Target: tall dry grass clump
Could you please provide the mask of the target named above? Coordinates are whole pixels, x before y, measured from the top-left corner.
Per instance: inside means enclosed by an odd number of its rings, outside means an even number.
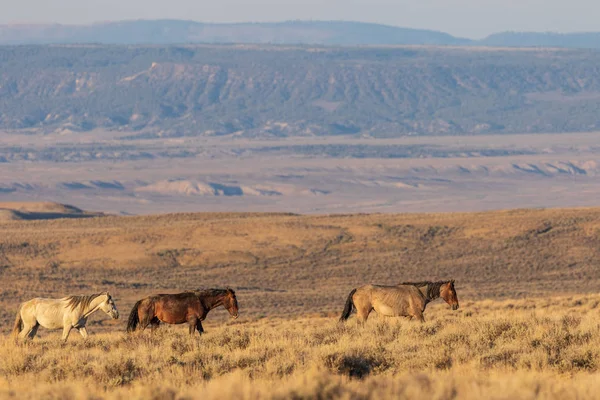
[[[19,398],[120,398],[124,399],[141,398],[168,399],[185,398],[297,398],[429,398],[438,399],[461,398],[536,398],[577,399],[596,398],[600,385],[600,322],[598,318],[599,295],[509,302],[463,302],[461,309],[454,313],[439,303],[427,309],[425,324],[390,318],[371,318],[363,328],[352,318],[345,324],[338,324],[335,318],[309,318],[293,320],[264,319],[252,322],[235,322],[225,325],[208,325],[206,334],[191,340],[183,327],[162,327],[153,335],[148,332],[130,335],[120,332],[98,334],[85,341],[78,338],[62,345],[57,334],[47,334],[42,339],[16,346],[8,336],[0,340],[0,396]]]

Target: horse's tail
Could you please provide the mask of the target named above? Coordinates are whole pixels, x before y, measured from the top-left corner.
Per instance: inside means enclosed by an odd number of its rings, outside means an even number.
[[[134,332],[139,322],[138,308],[142,300],[138,300],[135,304],[132,309],[128,319],[127,330],[127,332]]]
[[[12,332],[12,334],[15,340],[17,340],[18,336],[18,334],[22,331],[23,327],[23,322],[21,314],[21,309],[22,307],[20,306],[18,311],[16,317],[14,325]]]
[[[342,322],[348,319],[352,311],[354,303],[353,302],[353,296],[355,293],[357,289],[356,288],[352,290],[348,296],[344,309],[340,318],[339,321]]]

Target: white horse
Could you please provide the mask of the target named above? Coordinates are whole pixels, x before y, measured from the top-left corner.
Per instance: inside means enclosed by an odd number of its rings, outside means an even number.
[[[96,311],[101,310],[114,319],[118,319],[119,314],[111,295],[107,292],[85,296],[71,296],[59,299],[35,298],[21,304],[17,314],[13,331],[14,338],[29,339],[34,338],[40,325],[48,329],[63,329],[62,340],[66,342],[72,328],[76,328],[85,340],[88,336],[85,325],[89,316]]]

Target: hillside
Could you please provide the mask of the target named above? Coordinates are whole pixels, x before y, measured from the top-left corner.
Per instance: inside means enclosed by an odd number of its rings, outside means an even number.
[[[456,45],[470,43],[468,39],[457,38],[445,33],[427,30],[403,28],[378,24],[338,21],[291,21],[275,23],[235,23],[221,24],[176,20],[134,20],[102,23],[90,25],[62,25],[58,24],[38,25],[0,25],[0,44],[45,44],[90,43],[113,44],[173,44],[196,43],[242,43],[348,45],[386,45],[413,44]]]
[[[109,217],[91,219],[6,222],[0,225],[0,273],[3,281],[12,283],[0,287],[0,325],[5,333],[21,300],[37,296],[53,296],[110,290],[123,310],[129,309],[136,299],[152,293],[205,287],[230,286],[235,288],[245,316],[294,317],[308,315],[338,315],[351,288],[367,282],[390,284],[408,280],[456,278],[459,299],[463,301],[596,293],[600,283],[600,245],[597,233],[600,228],[600,209],[518,210],[482,213],[416,214],[366,214],[326,216],[306,216],[287,214],[174,214],[140,217]]]
[[[97,127],[133,131],[131,137],[162,137],[228,135],[254,137],[311,136],[361,134],[384,137],[412,134],[464,134],[585,131],[599,129],[600,88],[599,69],[600,53],[591,51],[539,50],[514,50],[412,47],[334,48],[266,46],[26,46],[0,48],[0,61],[3,65],[0,81],[0,129],[42,129],[46,131],[89,131]]]
[[[180,20],[126,20],[83,25],[39,24],[16,24],[0,25],[0,45],[55,44],[77,44],[86,43],[131,45],[150,44],[224,43],[282,44],[289,45],[306,44],[310,45],[345,46],[368,45],[438,45],[453,46],[457,45],[478,46],[519,47],[554,47],[600,49],[600,32],[561,33],[551,32],[498,32],[480,40],[461,38],[442,32],[420,29],[413,29],[379,24],[348,21],[291,21],[268,23],[208,23]]]
[[[0,224],[0,280],[11,283],[0,287],[0,396],[29,399],[77,397],[112,398],[199,398],[206,399],[359,398],[428,398],[595,399],[600,361],[600,328],[597,321],[600,278],[600,209],[514,210],[484,213],[303,215],[255,213],[181,213],[156,216],[8,222]],[[441,299],[427,306],[424,323],[372,315],[363,327],[353,315],[344,324],[337,321],[350,290],[364,283],[396,284],[400,281],[455,278],[460,308],[452,312]],[[213,310],[203,324],[207,333],[190,339],[185,326],[161,325],[156,332],[125,333],[127,314],[136,300],[152,294],[228,285],[236,289],[240,318],[232,320],[224,309]],[[84,342],[75,331],[66,343],[59,342],[60,331],[40,329],[34,342],[18,346],[8,334],[20,302],[33,297],[96,293],[110,290],[122,317],[113,321],[99,311],[86,323],[90,337]]]
[[[69,205],[51,202],[0,202],[0,222],[24,220],[41,220],[67,218],[87,218],[103,216],[103,213],[84,211],[76,207]]]

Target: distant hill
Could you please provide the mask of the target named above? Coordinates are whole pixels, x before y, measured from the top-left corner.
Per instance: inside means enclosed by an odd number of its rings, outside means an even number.
[[[303,44],[335,46],[374,45],[466,45],[513,47],[556,47],[600,49],[600,32],[562,34],[558,33],[516,32],[505,32],[494,34],[482,40],[473,40],[457,37],[438,31],[405,28],[379,24],[344,21],[290,21],[271,23],[226,23],[220,24],[178,20],[131,20],[82,25],[40,24],[29,25],[25,24],[0,25],[0,45],[49,44],[66,44],[85,43],[130,45],[141,44],[165,44],[220,43],[286,44],[291,45]]]
[[[549,32],[545,33],[529,32],[504,32],[491,35],[477,43],[482,45],[491,46],[516,47],[555,47],[570,48],[593,49],[600,49],[600,32],[576,33],[565,34]]]
[[[168,137],[210,135],[271,136],[366,134],[381,137],[415,134],[465,134],[589,131],[600,130],[600,52],[585,50],[515,50],[474,48],[392,47],[342,47],[210,45],[160,46],[53,45],[0,47],[0,128],[86,131],[98,128],[118,129],[131,132],[132,137]],[[26,150],[13,149],[12,153],[28,157]]]
[[[51,202],[0,202],[0,222],[23,220],[43,220],[52,219],[75,218],[87,218],[104,216],[104,213],[84,211],[76,207],[70,205]]]
[[[0,25],[0,44],[61,44],[84,43],[113,44],[174,44],[197,43],[247,43],[270,44],[375,45],[412,44],[449,45],[459,45],[471,43],[468,39],[457,38],[445,33],[428,30],[410,29],[377,24],[337,21],[292,21],[277,23],[247,23],[215,24],[176,20],[138,20],[134,21],[111,22],[89,25]]]

